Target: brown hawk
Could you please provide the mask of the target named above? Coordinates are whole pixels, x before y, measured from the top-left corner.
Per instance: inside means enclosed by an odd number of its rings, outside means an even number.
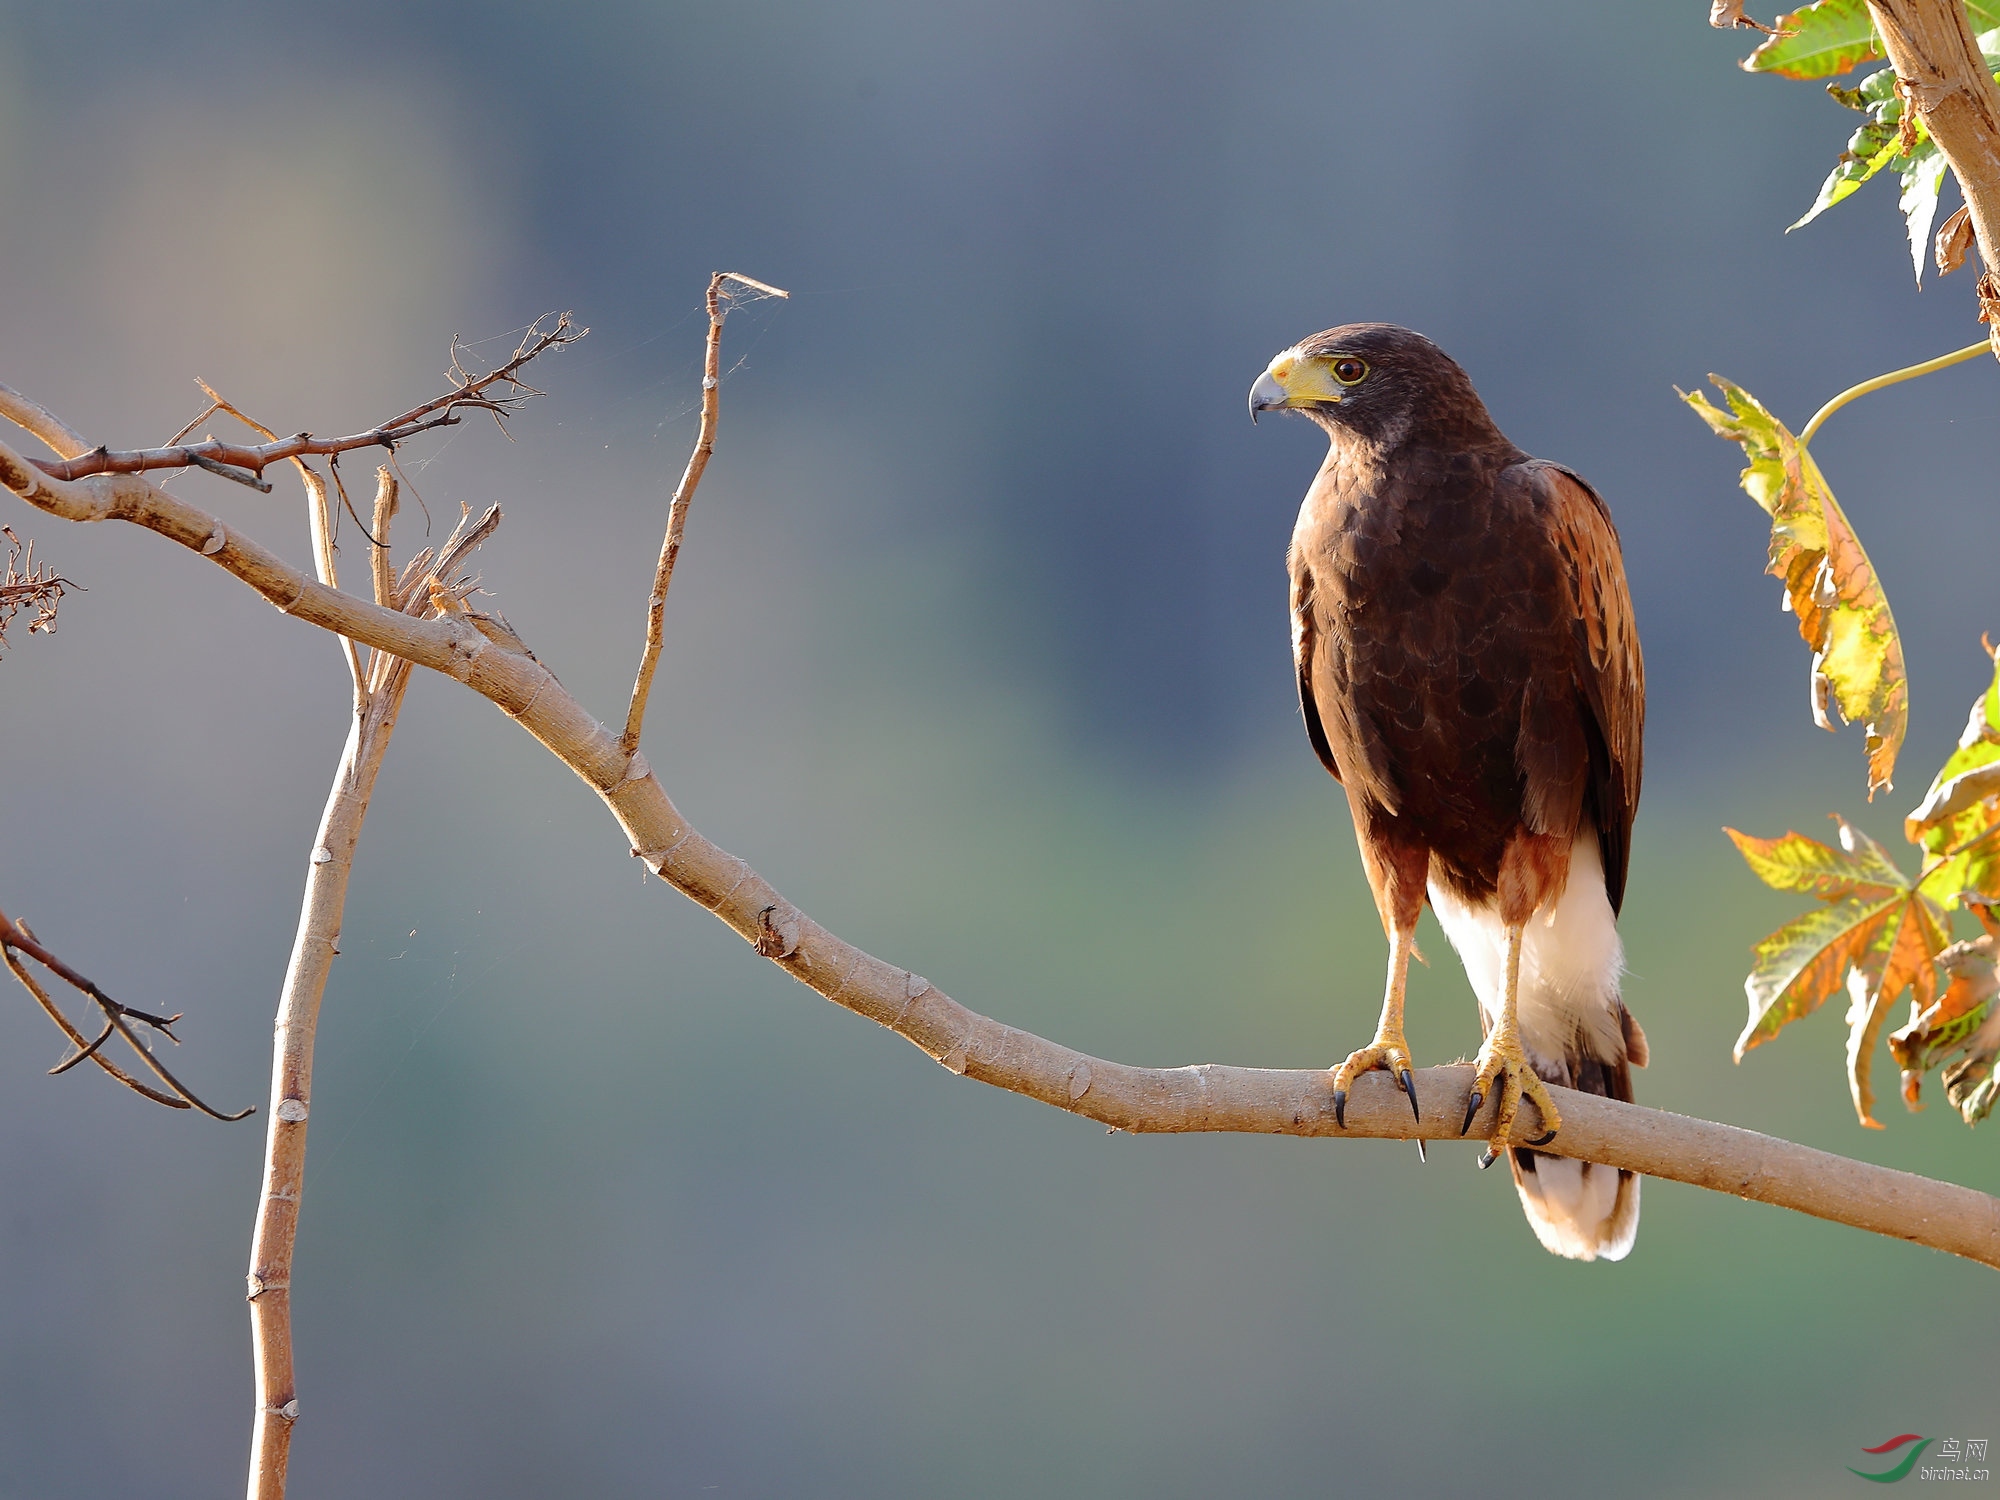
[[[1523,1092],[1538,1106],[1547,1144],[1561,1124],[1544,1082],[1631,1100],[1631,1068],[1647,1062],[1646,1038],[1619,995],[1623,955],[1617,930],[1641,775],[1643,665],[1616,532],[1602,499],[1575,473],[1525,454],[1499,431],[1463,370],[1428,338],[1389,324],[1356,324],[1324,331],[1277,355],[1250,390],[1250,411],[1301,411],[1329,434],[1330,450],[1303,502],[1289,553],[1296,679],[1307,733],[1320,759],[1345,788],[1367,875],[1391,947],[1385,1003],[1375,1037],[1334,1072],[1334,1102],[1340,1120],[1355,1076],[1384,1068],[1417,1106],[1402,1012],[1415,928],[1427,894],[1477,993],[1484,1038],[1462,1134],[1487,1096],[1500,1101],[1483,1167],[1506,1154],[1531,1226],[1549,1251],[1579,1259],[1623,1258],[1636,1236],[1640,1182],[1634,1174],[1508,1144]]]

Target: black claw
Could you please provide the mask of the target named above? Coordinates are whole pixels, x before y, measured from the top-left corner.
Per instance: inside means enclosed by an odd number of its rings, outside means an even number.
[[[1461,1129],[1461,1136],[1465,1135],[1484,1101],[1482,1093],[1476,1088],[1470,1093],[1466,1112]]]
[[[1421,1124],[1421,1115],[1410,1069],[1404,1068],[1399,1075],[1399,1084],[1408,1097],[1411,1105],[1414,1118]]]
[[[1345,1128],[1344,1115],[1345,1105],[1347,1101],[1347,1092],[1342,1089],[1335,1089],[1333,1096],[1334,1108],[1337,1124],[1343,1129]]]
[[[1498,1158],[1490,1144],[1478,1159],[1478,1166],[1482,1171],[1493,1165]]]
[[[1555,1139],[1557,1131],[1552,1130],[1539,1137],[1527,1142],[1528,1146],[1535,1147],[1544,1146]]]

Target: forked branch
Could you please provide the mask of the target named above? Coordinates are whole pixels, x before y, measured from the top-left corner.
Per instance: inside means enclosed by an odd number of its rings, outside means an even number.
[[[230,1115],[214,1109],[180,1082],[132,1028],[137,1022],[178,1043],[170,1028],[181,1016],[164,1016],[122,1005],[40,943],[28,929],[0,912],[0,960],[33,997],[78,1050],[49,1071],[57,1076],[87,1059],[118,1081],[155,1102],[176,1109],[194,1108],[221,1121],[238,1121],[256,1112],[253,1106]],[[26,956],[97,1005],[106,1022],[96,1039],[86,1038],[20,960]],[[172,1093],[163,1093],[141,1082],[106,1057],[102,1048],[116,1034]]]

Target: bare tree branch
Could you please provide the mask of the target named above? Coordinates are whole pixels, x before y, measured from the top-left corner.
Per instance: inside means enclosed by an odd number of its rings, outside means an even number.
[[[850,945],[800,912],[742,860],[713,845],[683,818],[658,781],[534,659],[491,641],[464,615],[421,621],[330,590],[181,499],[135,476],[105,475],[70,483],[49,476],[0,443],[0,483],[40,510],[73,520],[122,519],[208,556],[287,613],[455,678],[487,697],[548,747],[603,798],[648,868],[727,923],[765,956],[825,997],[896,1032],[953,1071],[1128,1131],[1226,1131],[1322,1136],[1457,1139],[1472,1074],[1466,1066],[1426,1070],[1420,1094],[1429,1110],[1416,1122],[1394,1084],[1371,1075],[1357,1082],[1344,1131],[1333,1122],[1327,1072],[1222,1067],[1141,1068],[1094,1058],[970,1011],[923,979]],[[1561,1089],[1565,1129],[1546,1150],[1751,1198],[2000,1266],[2000,1201],[1977,1191],[1843,1158],[1732,1127]],[[1525,1142],[1540,1131],[1532,1111],[1523,1111],[1513,1138]]]
[[[264,1165],[247,1280],[255,1360],[256,1406],[248,1486],[249,1500],[280,1500],[285,1492],[290,1440],[299,1409],[293,1356],[290,1293],[304,1170],[316,1022],[337,946],[354,852],[409,679],[409,663],[378,653],[375,659],[385,670],[376,691],[357,694],[353,717],[307,867],[306,891],[275,1022],[271,1100]]]
[[[706,292],[707,330],[700,422],[696,443],[673,498],[652,591],[649,597],[645,644],[620,744],[628,758],[638,750],[647,705],[663,641],[664,606],[684,534],[688,510],[711,455],[719,413],[720,339],[730,296],[728,284],[734,282],[769,296],[788,298],[790,293],[734,273],[713,273]]]
[[[303,905],[275,1022],[271,1104],[263,1172],[247,1281],[255,1362],[256,1406],[248,1484],[248,1500],[282,1500],[287,1485],[289,1445],[299,1412],[293,1350],[290,1295],[305,1163],[316,1022],[337,947],[353,856],[410,678],[410,663],[377,647],[364,677],[357,673],[352,722],[309,860]],[[389,529],[396,503],[396,484],[385,468],[379,472],[371,538],[373,582],[381,605],[424,612],[434,597],[458,608],[473,585],[457,580],[457,562],[498,526],[497,506],[476,522],[465,511],[435,570],[399,589],[388,563]]]
[[[0,383],[0,415],[39,439],[54,452],[66,460],[88,452],[90,445],[87,441],[39,403]]]

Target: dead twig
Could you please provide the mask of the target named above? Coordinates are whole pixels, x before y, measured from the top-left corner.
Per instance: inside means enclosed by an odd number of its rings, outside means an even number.
[[[262,472],[269,463],[312,456],[330,456],[371,446],[391,449],[417,434],[460,423],[462,410],[486,411],[502,424],[523,402],[542,393],[519,378],[522,368],[546,351],[576,342],[588,333],[564,313],[546,331],[538,319],[508,361],[488,373],[474,376],[464,369],[454,340],[452,365],[446,376],[456,388],[365,432],[336,438],[320,438],[304,432],[258,445],[228,444],[212,438],[196,444],[173,443],[157,448],[113,452],[102,446],[59,461],[28,460],[54,479],[71,480],[99,474],[129,474],[194,466],[265,489]],[[217,398],[217,405],[183,431],[183,435],[217,408],[242,416]],[[14,416],[14,411],[0,406],[0,415]]]
[[[24,544],[9,526],[0,525],[0,539],[4,539],[9,553],[4,566],[0,568],[0,652],[5,650],[7,625],[24,610],[33,611],[28,626],[29,634],[53,634],[56,628],[58,607],[65,591],[82,588],[34,559],[32,539]]]
[[[389,526],[398,508],[399,488],[392,471],[385,464],[377,469],[378,487],[373,509],[373,530],[368,534],[371,547],[371,571],[376,602],[386,607],[392,606],[395,596],[395,575],[391,566],[388,547]]]
[[[179,1081],[132,1030],[127,1021],[140,1022],[179,1044],[170,1028],[181,1016],[161,1016],[119,1003],[41,944],[26,928],[0,912],[0,960],[34,997],[79,1051],[49,1071],[57,1076],[88,1058],[122,1084],[150,1099],[171,1108],[194,1108],[221,1121],[237,1121],[255,1112],[254,1106],[231,1115],[212,1108]],[[104,1034],[88,1041],[18,959],[28,957],[97,1004],[107,1022]],[[170,1096],[148,1087],[103,1056],[101,1049],[114,1033],[119,1034],[152,1072],[173,1091]]]
[[[700,422],[696,444],[673,497],[652,591],[649,596],[645,644],[619,747],[628,759],[638,751],[649,696],[663,642],[664,606],[685,529],[687,512],[711,455],[719,412],[720,338],[730,299],[729,283],[736,283],[766,296],[788,298],[790,293],[736,273],[713,273],[706,292],[708,319]]]

